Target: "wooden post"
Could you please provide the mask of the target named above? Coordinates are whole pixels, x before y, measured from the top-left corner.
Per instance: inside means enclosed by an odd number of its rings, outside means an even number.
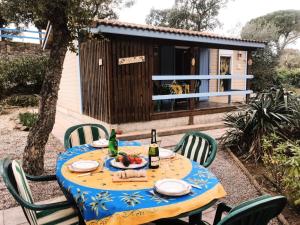
[[[197,61],[196,56],[196,49],[198,48],[192,47],[190,51],[191,51],[191,66],[190,73],[191,75],[195,75],[196,73],[196,65]],[[195,100],[196,99],[192,98],[190,99],[189,100],[189,108],[190,112],[189,119],[189,125],[193,125],[194,123],[194,119],[193,112],[195,108]],[[195,91],[195,81],[193,80],[191,80],[190,85],[190,93],[194,93]]]
[[[247,74],[245,75],[252,75],[252,53],[253,52],[249,51],[247,53],[247,63],[246,61],[247,65],[246,63],[247,69]],[[251,88],[251,81],[250,79],[246,79],[246,90],[252,89]],[[249,103],[250,98],[250,94],[246,94],[246,103]]]

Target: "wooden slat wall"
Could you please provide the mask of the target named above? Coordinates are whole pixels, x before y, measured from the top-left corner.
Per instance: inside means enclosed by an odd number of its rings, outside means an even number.
[[[144,39],[113,37],[107,39],[103,40],[92,40],[85,42],[80,45],[80,63],[82,90],[83,112],[84,114],[108,123],[114,124],[131,122],[150,121],[152,106],[152,88],[153,62],[153,45],[150,40]],[[122,65],[118,65],[119,58],[131,57],[145,55],[145,62]],[[104,61],[102,66],[98,65],[99,57]]]
[[[120,38],[113,37],[109,39],[112,53],[111,58],[111,78],[112,82],[111,84],[110,95],[113,96],[111,111],[112,118],[111,123],[121,123],[145,121],[150,120],[151,107],[152,103],[152,84],[151,79],[153,72],[153,46],[150,40],[144,39],[118,37]],[[145,62],[122,65],[118,65],[118,58],[133,57],[135,56],[145,56]]]
[[[109,50],[108,52],[109,42],[106,40],[90,40],[80,44],[80,69],[81,79],[82,95],[83,113],[87,115],[105,122],[110,122],[111,118],[109,103],[109,81],[110,83],[109,75],[110,71]],[[99,65],[99,59],[102,58],[102,65]]]

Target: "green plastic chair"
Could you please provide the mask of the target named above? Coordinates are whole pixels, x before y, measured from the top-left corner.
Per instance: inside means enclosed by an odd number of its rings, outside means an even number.
[[[107,130],[103,125],[99,124],[80,124],[71,127],[66,130],[64,137],[64,145],[65,149],[71,148],[72,147],[81,145],[89,143],[91,143],[96,140],[100,138],[104,138],[108,139],[109,138],[109,134]]]
[[[179,153],[192,160],[198,162],[205,167],[206,167],[210,166],[214,159],[215,159],[217,151],[217,143],[215,139],[208,135],[200,132],[192,131],[194,132],[189,132],[185,134],[178,144],[175,147],[174,151]]]
[[[245,202],[233,208],[230,207],[223,203],[221,203],[218,205],[213,225],[267,225],[270,221],[272,219],[279,215],[284,208],[287,202],[286,197],[282,196],[277,196],[273,197],[269,195],[265,195]],[[228,213],[222,220],[222,214],[226,212]],[[203,221],[203,224],[210,224],[208,223]]]
[[[32,194],[30,188],[28,184],[28,179],[35,182],[48,181],[52,181],[56,180],[56,175],[40,176],[30,176],[25,174],[22,168],[17,161],[8,159],[0,160],[0,172],[3,178],[5,184],[7,188],[14,198],[21,206],[26,217],[30,225],[48,225],[62,223],[68,225],[80,224],[81,219],[79,219],[78,212],[66,199],[64,196],[61,197],[55,201],[51,200],[51,199],[47,201],[47,203],[40,205],[35,204],[33,200]]]

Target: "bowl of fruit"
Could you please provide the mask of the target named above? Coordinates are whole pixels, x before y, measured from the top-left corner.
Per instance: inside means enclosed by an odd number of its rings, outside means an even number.
[[[128,154],[124,152],[119,152],[118,155],[111,160],[110,163],[113,167],[123,169],[136,169],[144,167],[148,162],[147,161],[144,157],[140,156],[140,154]]]

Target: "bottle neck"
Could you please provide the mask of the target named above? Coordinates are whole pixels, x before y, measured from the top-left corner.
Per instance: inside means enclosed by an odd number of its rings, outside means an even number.
[[[156,136],[156,130],[154,129],[152,129],[151,134],[151,144],[156,144],[157,143]]]

